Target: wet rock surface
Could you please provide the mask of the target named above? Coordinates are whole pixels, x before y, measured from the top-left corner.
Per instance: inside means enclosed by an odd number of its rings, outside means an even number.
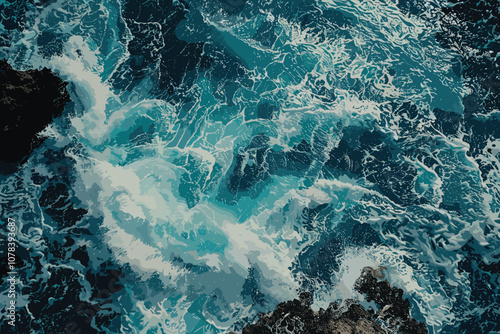
[[[71,100],[66,88],[67,83],[54,75],[49,69],[21,71],[14,70],[5,60],[0,60],[0,108],[1,112],[0,117],[0,142],[10,144],[4,146],[0,155],[0,172],[10,172],[14,170],[16,165],[23,162],[35,147],[43,141],[36,135],[41,131],[56,117],[60,115],[64,109],[66,103]]]
[[[313,311],[311,307],[312,295],[308,292],[301,293],[300,298],[280,303],[275,310],[269,313],[260,315],[260,319],[254,324],[243,328],[242,334],[300,333],[335,334],[397,333],[420,334],[428,333],[425,324],[417,321],[411,317],[409,300],[403,298],[403,290],[396,287],[391,287],[387,281],[381,279],[381,272],[367,267],[362,272],[355,284],[355,289],[366,296],[368,301],[373,301],[378,305],[378,310],[366,309],[357,301],[352,299],[331,303],[326,310]]]
[[[410,314],[410,305],[409,300],[403,298],[403,290],[396,287],[392,287],[386,280],[380,280],[377,276],[376,272],[370,268],[364,268],[359,278],[356,282],[354,288],[365,296],[368,301],[373,301],[379,306],[379,310],[376,315],[378,319],[383,320],[389,327],[401,333],[421,334],[428,333],[424,323],[419,322],[412,318]]]

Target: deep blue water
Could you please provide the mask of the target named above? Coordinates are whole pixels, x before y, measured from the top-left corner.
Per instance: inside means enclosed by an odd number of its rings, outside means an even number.
[[[499,277],[500,175],[500,18],[498,1],[295,0],[291,1],[197,0],[103,0],[30,1],[0,0],[0,55],[18,70],[49,68],[67,82],[72,101],[42,134],[46,139],[15,174],[1,176],[0,195],[2,222],[13,216],[19,221],[20,292],[18,297],[19,333],[223,333],[238,330],[256,319],[257,313],[271,311],[280,302],[295,298],[301,291],[312,291],[316,310],[339,298],[364,299],[352,287],[363,266],[383,266],[389,283],[402,289],[410,302],[413,318],[425,322],[430,333],[500,333]],[[2,291],[2,304],[8,299]]]

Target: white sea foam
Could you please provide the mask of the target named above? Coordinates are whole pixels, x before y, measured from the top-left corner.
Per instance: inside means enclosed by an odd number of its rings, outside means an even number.
[[[107,79],[128,54],[114,27],[110,49],[104,49],[102,31],[86,32],[79,30],[92,13],[87,5],[58,1],[45,7],[32,28],[24,32],[11,48],[12,57],[30,68],[48,67],[72,84],[71,95],[78,107],[70,112],[70,130],[53,124],[41,133],[62,146],[73,140],[86,148],[83,152],[66,152],[77,163],[73,192],[88,208],[90,216],[102,220],[102,236],[117,262],[129,265],[144,281],[157,273],[166,290],[133,302],[143,318],[144,331],[161,327],[166,333],[186,333],[194,313],[222,332],[243,317],[255,315],[256,309],[240,293],[251,268],[256,268],[262,277],[257,286],[271,304],[295,298],[304,277],[292,271],[298,256],[348,217],[371,226],[387,245],[368,248],[347,247],[337,259],[341,270],[332,274],[333,286],[317,286],[315,307],[324,307],[337,298],[361,298],[352,287],[362,268],[384,266],[388,282],[404,290],[418,319],[423,320],[436,332],[456,319],[451,307],[458,300],[465,303],[470,293],[468,277],[457,268],[462,256],[456,253],[473,239],[486,263],[496,262],[499,225],[494,182],[483,183],[477,162],[465,154],[469,148],[459,136],[445,139],[439,132],[421,149],[435,158],[440,166],[454,167],[441,173],[413,157],[402,156],[400,160],[417,167],[419,194],[430,200],[431,205],[401,207],[392,202],[368,182],[346,176],[325,179],[323,172],[331,150],[340,142],[342,130],[349,126],[379,130],[395,140],[403,139],[410,150],[423,138],[408,138],[389,104],[412,100],[423,113],[438,107],[461,112],[461,99],[467,92],[451,70],[453,54],[440,48],[431,36],[436,31],[416,16],[405,16],[393,3],[356,0],[320,3],[324,8],[336,9],[357,20],[346,35],[323,38],[299,24],[269,13],[250,19],[202,13],[204,22],[220,33],[220,39],[242,58],[254,83],[251,88],[239,87],[234,96],[234,107],[213,97],[214,79],[201,76],[193,88],[200,94],[189,110],[148,96],[151,83],[146,80],[131,94],[113,91]],[[270,136],[270,147],[288,152],[303,138],[311,144],[314,163],[307,167],[304,178],[291,175],[271,175],[263,192],[237,194],[229,204],[216,197],[226,188],[227,176],[233,170],[235,152],[243,152],[253,136],[263,132]],[[41,235],[55,230],[33,199],[26,205],[40,218],[39,225],[30,226],[19,242],[41,255],[48,249]],[[72,35],[64,44],[63,53],[48,59],[41,56],[35,39],[47,28]],[[336,215],[316,230],[308,230],[300,223],[303,210],[327,203]],[[277,40],[269,49],[251,39],[260,23],[267,18],[276,23]],[[271,120],[248,120],[245,113],[256,108],[263,101],[271,101],[282,107]],[[145,124],[154,126],[152,137],[139,145],[130,145],[131,135]],[[199,199],[191,207],[180,193],[181,181],[186,175]],[[458,202],[455,194],[465,194],[462,216],[451,214],[438,205]],[[120,21],[113,9],[115,2],[100,5],[106,25]],[[329,101],[318,94],[316,85],[320,80],[336,97]],[[499,142],[490,140],[484,150],[491,150],[497,167]],[[133,332],[134,319],[124,314],[122,332]],[[32,171],[50,177],[55,174],[47,167],[36,165]],[[430,127],[430,117],[418,125],[422,131]],[[181,296],[174,302],[168,288],[173,288]],[[57,16],[69,18],[57,25],[53,19]],[[106,252],[100,249],[92,256],[99,257]],[[494,168],[488,176],[499,178]],[[121,38],[130,41],[130,30]],[[187,112],[183,120],[179,112]]]

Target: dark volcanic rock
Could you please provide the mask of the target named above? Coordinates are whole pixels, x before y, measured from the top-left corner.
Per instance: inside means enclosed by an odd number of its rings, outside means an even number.
[[[0,155],[0,172],[12,172],[17,164],[22,163],[30,153],[33,148],[39,145],[42,141],[35,136],[46,127],[53,119],[61,114],[66,103],[70,101],[70,97],[66,89],[67,84],[57,77],[49,70],[45,68],[41,70],[15,71],[5,60],[0,60],[0,97],[1,121],[0,140],[3,144],[3,149]]]
[[[341,307],[338,303],[331,303],[327,310],[322,309],[318,312],[313,311],[310,306],[312,298],[310,293],[301,293],[300,300],[294,299],[294,300],[281,303],[277,306],[276,310],[271,313],[262,315],[257,323],[253,325],[247,326],[243,329],[243,334],[299,333],[314,333],[318,334],[341,333],[385,333],[381,326],[374,321],[371,314],[354,300],[346,300]]]
[[[410,304],[408,299],[403,299],[403,290],[396,287],[391,287],[388,282],[379,280],[376,276],[376,271],[370,268],[364,268],[360,276],[355,284],[355,289],[366,296],[368,301],[374,301],[379,305],[380,309],[378,313],[378,318],[383,320],[388,323],[390,327],[397,329],[400,333],[417,334],[421,334],[428,333],[425,324],[417,321],[410,316]]]
[[[267,314],[260,315],[260,319],[255,324],[244,327],[242,334],[300,333],[331,334],[357,333],[361,334],[394,333],[421,334],[428,333],[425,324],[418,322],[410,316],[410,307],[408,299],[402,299],[403,292],[400,288],[391,287],[387,281],[377,279],[377,271],[370,268],[364,268],[359,279],[355,282],[355,288],[366,296],[369,301],[373,300],[380,306],[379,311],[367,310],[355,300],[346,300],[340,305],[336,302],[330,304],[327,310],[321,309],[317,313],[311,309],[312,295],[307,292],[301,294],[299,299],[279,303],[275,310]]]

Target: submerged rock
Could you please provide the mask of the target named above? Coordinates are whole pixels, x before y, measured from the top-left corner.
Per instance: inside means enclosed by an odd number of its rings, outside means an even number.
[[[56,117],[60,115],[64,109],[65,104],[71,100],[66,88],[67,83],[56,76],[48,69],[21,71],[14,70],[5,60],[0,60],[0,117],[0,140],[4,145],[0,157],[0,173],[13,172],[18,164],[22,163],[35,147],[43,141],[36,135],[41,131]]]
[[[413,334],[428,333],[425,324],[417,321],[410,316],[410,307],[408,299],[403,299],[403,291],[395,287],[391,287],[387,281],[381,279],[381,273],[368,267],[363,269],[360,277],[355,284],[355,289],[364,294],[369,301],[374,301],[379,305],[379,310],[366,309],[355,300],[351,299],[345,300],[340,304],[336,302],[331,303],[326,310],[321,309],[317,312],[311,309],[312,297],[309,292],[302,293],[299,298],[278,304],[275,310],[269,313],[260,315],[260,319],[254,325],[248,325],[243,328],[242,334],[269,334],[273,333],[308,334],[312,333],[321,334],[369,334],[404,333]]]

